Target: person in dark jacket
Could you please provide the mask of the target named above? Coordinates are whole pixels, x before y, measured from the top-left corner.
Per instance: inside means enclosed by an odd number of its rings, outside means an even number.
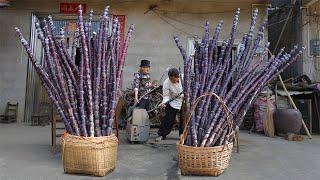
[[[141,60],[140,67],[139,71],[138,72],[134,74],[133,89],[134,87],[134,99],[136,104],[137,102],[137,106],[136,107],[142,108],[148,110],[150,106],[150,95],[146,94],[150,92],[153,86],[152,85],[150,75],[150,61],[148,60]]]

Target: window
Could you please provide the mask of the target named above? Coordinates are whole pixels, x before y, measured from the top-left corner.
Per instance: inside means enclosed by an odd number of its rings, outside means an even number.
[[[187,42],[187,55],[189,56],[194,54],[195,46],[195,39],[193,38],[189,38]],[[232,58],[232,65],[236,59],[238,52],[239,54],[240,45],[242,44],[236,43],[235,43],[232,49],[230,57]],[[222,41],[219,41],[218,44],[218,53],[220,53],[222,44]],[[198,39],[197,41],[201,42],[199,41],[202,41]]]

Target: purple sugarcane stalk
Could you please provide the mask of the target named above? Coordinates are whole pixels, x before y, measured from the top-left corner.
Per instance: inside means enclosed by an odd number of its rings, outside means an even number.
[[[94,104],[96,81],[95,82],[96,76],[97,63],[98,59],[97,58],[99,49],[98,44],[99,46],[99,38],[101,34],[101,25],[102,27],[101,18],[102,18],[100,15],[100,25],[98,29],[97,36],[97,37],[95,40],[91,39],[89,27],[89,23],[87,20],[84,24],[84,27],[85,31],[86,39],[88,46],[88,50],[89,62],[91,77],[92,86],[93,102],[93,109],[95,105]],[[94,109],[93,111],[95,111]]]
[[[209,101],[207,97],[201,100],[200,106],[195,109],[195,113],[191,118],[191,122],[188,127],[189,134],[185,143],[188,145],[196,146],[201,142],[200,146],[207,146],[222,145],[231,140],[234,136],[234,131],[242,121],[247,110],[248,104],[251,104],[252,99],[263,86],[276,75],[292,63],[299,54],[296,53],[296,48],[289,54],[281,55],[283,51],[275,57],[273,55],[269,61],[263,62],[267,54],[268,43],[266,49],[263,55],[257,62],[253,63],[253,57],[262,38],[266,22],[262,23],[259,30],[258,35],[253,44],[252,42],[257,16],[257,10],[255,10],[253,15],[248,34],[245,34],[242,40],[243,45],[240,50],[235,63],[231,67],[229,63],[231,59],[230,54],[232,49],[232,45],[235,37],[235,31],[238,21],[239,10],[237,11],[229,39],[224,42],[224,47],[218,56],[217,44],[214,39],[207,39],[207,31],[201,42],[200,47],[196,44],[196,52],[194,56],[194,77],[190,77],[192,87],[189,92],[191,105],[197,97],[206,92],[214,92],[224,99],[225,103],[232,113],[237,118],[232,120],[233,128],[229,128],[228,123],[225,118],[226,114],[216,101],[212,100]],[[189,63],[184,60],[184,73],[191,76],[186,67]],[[235,84],[231,86],[230,91],[227,86],[233,77]],[[184,87],[187,88],[187,82],[184,82]],[[188,91],[184,88],[184,94]],[[202,133],[205,128],[205,134]],[[205,88],[202,83],[206,84]]]
[[[252,102],[258,93],[259,92],[260,92],[265,85],[266,84],[275,77],[276,77],[285,69],[291,64],[295,61],[296,61],[299,56],[301,56],[305,48],[303,47],[299,52],[294,58],[292,58],[291,62],[285,63],[285,66],[281,68],[281,70],[276,72],[273,76],[274,77],[269,78],[266,82],[262,83],[265,84],[261,86],[260,89],[256,90],[253,94],[250,99],[245,105],[245,106],[241,112],[237,122],[237,126],[240,126],[246,114],[246,113],[250,107],[250,106],[252,103]]]
[[[240,9],[238,9],[234,17],[233,24],[230,34],[230,39],[227,46],[226,53],[224,57],[224,61],[226,61],[226,67],[223,72],[222,74],[226,73],[226,77],[228,75],[230,62],[231,58],[230,57],[233,46],[234,41],[236,36],[236,32],[239,19]],[[225,81],[224,83],[224,87],[221,88],[220,92],[226,91],[225,90],[226,88],[229,83],[231,76],[229,76],[226,83]],[[221,92],[219,95],[221,96]]]
[[[259,80],[251,86],[249,90],[247,89],[243,89],[241,93],[238,94],[240,94],[245,92],[247,93],[242,96],[242,97],[246,97],[247,99],[248,94],[249,94],[254,90],[256,90],[255,94],[254,92],[254,96],[255,96],[257,92],[261,90],[262,86],[263,88],[264,86],[260,84],[263,84],[263,80]],[[215,144],[215,143],[219,137],[217,136],[212,136],[212,140],[211,140],[207,143],[211,145],[214,144]],[[221,129],[216,128],[213,132],[213,133],[217,134],[221,133]],[[241,98],[241,100],[237,99],[233,102],[239,102],[236,104],[238,104],[244,100],[246,98]],[[218,126],[223,126],[227,123],[224,122],[220,122]],[[233,114],[238,113],[233,110]],[[274,66],[275,68],[273,69],[276,69],[276,67]],[[232,104],[235,105],[235,103]],[[265,77],[264,79],[266,79]],[[249,87],[248,85],[247,87]]]
[[[44,47],[45,53],[47,57],[46,61],[48,65],[49,71],[50,76],[52,76],[53,82],[55,86],[57,86],[58,89],[61,90],[61,88],[59,84],[57,79],[56,72],[53,62],[51,54],[50,55],[49,39],[48,39],[50,35],[49,36],[49,32],[46,21],[45,19],[43,22],[44,23],[44,27],[42,28],[44,28],[45,38],[45,45]]]
[[[35,23],[35,25],[37,32],[38,38],[41,42],[43,47],[45,46],[45,39],[44,34],[39,23],[37,23],[39,22]]]
[[[40,25],[36,24],[38,34],[38,38],[41,42],[44,48],[45,65],[48,65],[48,75],[42,67],[37,64],[29,47],[19,30],[17,30],[19,37],[24,45],[39,76],[51,99],[54,103],[59,113],[64,121],[68,132],[75,135],[92,136],[109,135],[112,133],[112,125],[115,114],[115,107],[119,97],[118,93],[122,76],[123,68],[130,38],[133,30],[133,26],[130,27],[124,46],[120,48],[120,24],[117,19],[113,25],[111,36],[107,36],[111,30],[107,27],[109,23],[107,14],[108,6],[105,10],[100,21],[100,28],[97,35],[92,40],[90,39],[92,28],[91,24],[93,12],[91,11],[89,15],[89,22],[84,23],[81,5],[79,8],[79,19],[77,24],[79,33],[75,35],[72,55],[69,54],[64,43],[64,32],[61,30],[62,40],[54,38],[53,33],[55,29],[51,15],[48,22],[44,21],[43,30]],[[81,49],[81,57],[80,68],[76,67],[74,59],[76,42],[78,42]],[[112,93],[108,96],[107,91]],[[89,64],[94,61],[93,65]]]
[[[120,22],[116,25],[118,26],[117,29],[116,44],[115,50],[116,54],[117,70],[118,71],[120,70],[121,62],[121,47],[122,49],[120,42]],[[117,73],[118,75],[118,72]]]
[[[117,73],[118,73],[117,76],[117,89],[121,88],[120,87],[120,85],[122,77],[125,59],[127,55],[128,48],[130,40],[132,37],[133,32],[134,28],[134,26],[132,23],[129,28],[128,32],[126,36],[124,44],[122,49],[120,61],[120,65],[118,70]]]
[[[110,84],[111,80],[110,81],[111,76],[110,73],[111,69],[106,67],[110,67],[111,60],[110,59],[111,55],[111,51],[112,47],[110,39],[107,40],[107,46],[108,46],[105,57],[106,64],[105,62],[106,72],[106,78],[105,82],[106,88],[105,87],[106,91],[105,93],[110,92],[111,82]],[[104,105],[103,110],[103,114],[105,115],[103,119],[102,125],[103,127],[102,132],[103,130],[104,135],[106,135],[107,125],[108,112],[110,103],[109,102],[110,97],[111,99],[112,94],[109,94],[109,96],[104,96],[103,99],[103,103]]]
[[[218,74],[218,78],[216,79],[214,80],[216,80],[212,87],[210,89],[212,90],[209,92],[213,92],[215,91],[223,76],[223,72],[225,68],[227,63],[228,63],[227,61],[223,62],[222,61],[225,53],[226,45],[227,44],[225,40],[222,45],[222,46],[219,59],[218,60],[218,61],[223,63],[223,65],[219,67],[221,68],[219,70],[220,74]],[[203,101],[199,107],[200,111],[199,110],[199,115],[196,122],[196,127],[198,128],[200,123],[199,121],[201,120],[201,116],[203,109],[202,109],[205,102]]]
[[[202,57],[199,57],[199,53],[200,49],[199,43],[196,39],[194,43],[195,52],[194,65],[194,70],[193,70],[195,74],[196,75],[200,74],[199,69],[199,59]]]
[[[57,41],[56,47],[59,53],[59,56],[63,66],[66,68],[66,72],[70,77],[72,84],[74,87],[76,94],[78,91],[78,87],[76,78],[77,79],[78,79],[78,75],[77,74],[77,78],[71,68],[69,63],[67,59],[67,54],[69,54],[62,49],[65,49],[63,37],[62,39],[59,44]],[[63,33],[63,28],[62,31],[61,33]]]
[[[249,103],[246,103],[244,108],[242,108],[243,110],[239,111],[242,113],[239,113],[240,115],[237,122],[237,126],[239,126],[241,124],[244,117],[252,102],[257,93],[260,92],[260,91],[264,86],[262,86],[261,85],[260,90],[256,90],[253,94],[248,102]],[[268,81],[272,80],[275,76],[276,77],[285,69],[293,62],[303,53],[304,48],[303,46],[302,50],[300,50],[298,54],[296,54],[294,58],[292,58],[291,62],[284,63],[285,65],[278,70],[273,76],[268,79],[267,77],[266,82],[263,83],[264,85],[268,83]]]
[[[60,61],[67,67],[68,72],[72,79],[73,84],[77,89],[77,85],[75,79],[79,77],[79,72],[75,64],[76,63],[72,63],[72,60],[68,53],[64,44],[64,33],[63,29],[60,30],[61,40],[59,43],[53,36],[53,33],[52,33],[54,30],[55,29],[53,21],[51,16],[49,16],[48,18],[49,24],[49,28],[47,25],[46,21],[44,21],[45,27],[49,41],[52,40],[58,52],[57,53],[62,60]],[[75,65],[72,65],[73,64]],[[72,67],[73,66],[75,67]]]
[[[86,125],[86,118],[85,105],[84,94],[85,96],[84,85],[84,60],[82,50],[82,48],[80,48],[81,55],[80,70],[79,87],[79,92],[80,96],[79,97],[79,103],[80,119],[80,123],[82,127],[83,131],[83,136],[87,137],[88,135]]]
[[[239,19],[240,11],[240,9],[238,8],[234,17],[233,24],[230,34],[230,38],[229,42],[227,46],[226,53],[224,57],[224,60],[228,62],[229,64],[229,60],[233,46],[234,41],[236,36],[236,32]]]
[[[237,109],[239,108],[246,98],[247,99],[248,99],[248,95],[250,95],[252,91],[257,90],[255,91],[259,91],[262,87],[264,87],[267,82],[268,79],[270,79],[279,67],[282,64],[286,62],[290,59],[291,55],[287,55],[289,56],[283,56],[279,61],[275,60],[273,64],[271,64],[271,71],[268,72],[268,74],[262,75],[261,78],[262,78],[261,80],[257,80],[251,87],[249,86],[241,91],[239,94],[241,94],[241,96],[239,95],[230,106],[233,112],[233,114],[239,114]],[[216,142],[211,140],[209,142],[210,144],[214,144]],[[296,57],[291,60],[295,60],[297,56]],[[239,103],[234,103],[234,102],[238,102]],[[235,107],[233,106],[238,105]],[[214,132],[217,131],[216,129]],[[256,94],[255,92],[254,94]],[[250,89],[247,89],[248,88]]]
[[[267,19],[263,21],[259,30],[258,35],[255,41],[252,49],[250,53],[245,62],[244,66],[245,70],[248,66],[250,66],[254,58],[253,58],[256,53],[257,50],[259,46],[260,42],[262,39],[264,35],[264,30],[267,24],[268,20]]]
[[[248,62],[249,62],[248,65],[251,65],[251,62],[253,58],[253,56],[255,52],[256,51],[261,39],[262,39],[263,35],[264,28],[266,24],[266,22],[265,20],[262,24],[255,42],[254,45],[254,46],[251,51],[251,54],[249,56],[249,60],[243,62],[243,63]],[[234,67],[231,71],[231,73],[229,73],[229,77],[227,77],[227,79],[224,85],[224,87],[222,87],[222,92],[226,91],[226,89],[228,85],[230,80],[231,80],[233,72],[235,71],[235,69]],[[248,66],[244,65],[245,69],[248,69]],[[224,97],[221,95],[223,95],[222,93],[218,94],[222,97]],[[234,66],[236,67],[239,65],[237,64]],[[242,56],[242,52],[240,56],[241,58]],[[237,61],[236,63],[238,63]]]
[[[293,56],[297,49],[298,48],[294,48],[289,55],[284,55],[281,57],[277,58],[274,60],[269,62],[267,68],[266,68],[255,76],[251,81],[254,82],[258,81],[256,84],[259,85],[264,82],[259,82],[259,78],[262,78],[262,80],[268,80],[268,78],[273,77],[273,75],[276,71],[276,70],[280,68],[282,64],[283,64],[290,59],[291,56]],[[240,95],[235,99],[238,101],[243,102],[246,95],[245,94],[249,95],[249,94],[253,89],[252,87],[248,90],[249,86],[245,87],[247,88],[243,88],[242,92],[239,94],[243,94],[240,96]],[[230,106],[231,109],[234,109],[234,105],[235,106],[239,107],[239,104],[233,103]],[[268,52],[266,48],[263,58],[267,55]],[[296,57],[293,58],[293,59],[294,60]],[[251,82],[249,85],[252,84]],[[241,98],[241,100],[238,99]]]
[[[74,63],[75,63],[76,51],[77,45],[78,43],[77,39],[78,41],[78,30],[76,30],[76,33],[75,31],[72,43],[71,57],[71,61]]]
[[[48,76],[43,69],[43,68],[36,63],[37,62],[34,56],[28,43],[23,36],[20,30],[16,26],[15,30],[18,35],[20,40],[26,51],[29,57],[32,64],[40,78],[43,84],[49,95],[49,98],[52,100],[56,107],[59,114],[64,122],[67,131],[71,134],[75,134],[75,133],[68,119],[64,113],[60,103],[61,101],[59,97],[59,93],[50,80]]]
[[[212,111],[211,115],[210,113],[208,120],[209,118],[208,124],[206,125],[208,128],[206,131],[205,135],[201,143],[201,147],[204,147],[214,126],[217,121],[217,119],[219,116],[222,110],[221,107],[216,114],[215,111],[217,110]],[[233,93],[240,85],[242,81],[252,73],[252,71],[260,65],[261,65],[261,63],[257,63],[249,70],[239,79],[238,79],[236,83],[231,89],[228,93],[225,99],[225,103],[227,104]],[[214,113],[216,115],[213,117]],[[266,53],[263,54],[266,55]]]
[[[102,97],[100,103],[101,103],[100,107],[101,117],[101,122],[102,126],[101,129],[101,133],[104,137],[106,135],[107,123],[106,125],[107,117],[107,112],[108,108],[107,99],[107,64],[108,66],[107,59],[108,61],[107,52],[109,48],[110,48],[108,42],[108,29],[109,31],[108,24],[108,15],[106,20],[105,21],[106,25],[104,26],[103,33],[105,35],[103,39],[102,55],[101,66],[101,93]]]
[[[69,99],[71,106],[73,110],[74,116],[76,120],[79,124],[80,125],[80,129],[83,133],[83,131],[81,128],[81,126],[79,120],[80,120],[78,111],[77,106],[77,102],[75,97],[74,94],[78,97],[79,97],[78,90],[78,86],[76,82],[75,78],[71,69],[68,63],[62,63],[62,71],[65,77],[67,84],[68,88],[68,94],[70,99]],[[60,46],[58,44],[58,50],[60,49],[61,51],[61,45],[63,48],[64,44],[64,32],[63,28],[61,28],[60,33],[61,37]],[[60,61],[66,61],[64,58],[63,53],[60,53]]]
[[[193,57],[194,56],[190,56],[188,62],[186,64],[187,67],[186,68],[184,76],[185,85],[184,88],[185,93],[184,96],[185,100],[186,112],[189,112],[190,108],[189,104],[190,100],[190,88],[191,82],[190,84],[191,72],[191,68]]]
[[[111,62],[114,55],[115,39],[114,35],[115,37],[117,30],[117,26],[118,20],[116,19],[114,19],[112,26],[112,31],[110,38],[108,42],[109,48],[110,46],[107,58],[110,62],[110,67],[106,70],[108,71],[109,69],[108,75],[107,92],[112,92],[113,83],[113,72],[110,70],[112,69]],[[107,97],[108,107],[108,112],[110,112],[112,107],[111,100],[112,102],[112,93],[111,94],[111,95]],[[107,118],[111,117],[110,116],[110,113],[109,113]],[[106,123],[108,127],[108,122],[106,122]]]
[[[188,113],[189,107],[189,103],[190,99],[189,92],[189,86],[191,86],[187,84],[189,84],[190,73],[189,68],[190,70],[189,66],[191,66],[193,56],[189,55],[191,56],[188,58],[185,50],[182,46],[180,41],[178,37],[174,34],[174,39],[177,46],[180,51],[181,54],[183,58],[184,70],[184,76],[183,80],[181,78],[181,81],[183,81],[184,98],[185,99],[186,109]]]
[[[224,83],[229,83],[229,81],[232,77],[232,76],[236,69],[240,61],[240,58],[244,50],[243,46],[241,49],[240,47],[240,51],[238,57],[234,66],[233,66],[228,78],[227,77],[227,81]],[[210,103],[209,99],[207,99],[205,106],[204,111],[202,115],[202,117],[207,117],[207,115]],[[200,124],[199,131],[202,131],[200,135],[201,135],[202,138],[203,136],[203,130],[205,129],[204,124],[204,119]],[[207,86],[210,87],[211,87],[211,83]],[[211,111],[214,112],[216,108],[215,108]],[[244,38],[242,42],[246,41],[245,40]],[[216,78],[212,78],[213,81]],[[218,69],[217,67],[216,70]],[[224,88],[226,88],[225,86]]]
[[[202,95],[205,90],[205,83],[206,85],[208,80],[207,76],[209,68],[208,69],[209,61],[208,63],[209,55],[209,23],[210,22],[206,21],[205,26],[205,36],[203,37],[202,46],[204,47],[200,47],[200,57],[202,58],[201,52],[202,52],[204,61],[203,59],[202,66],[201,77],[198,79],[201,81],[200,84],[199,95]],[[198,110],[197,112],[196,110],[196,116],[192,118],[194,119],[191,121],[195,123],[194,126],[195,130],[199,129],[198,128],[197,122],[200,120],[199,114],[201,114],[202,109],[202,105],[206,98],[203,98],[201,102],[201,104]],[[199,138],[199,135],[196,135],[198,136],[193,138],[197,138],[196,142],[193,143],[197,146]]]
[[[68,69],[67,69],[72,79],[73,85],[77,88],[76,80],[74,79],[78,79],[79,75],[79,71],[76,66],[74,62],[72,60],[69,54],[66,49],[65,45],[64,44],[63,36],[62,37],[61,41],[59,43],[53,36],[53,32],[55,28],[51,16],[49,16],[49,28],[47,25],[46,21],[44,21],[45,27],[44,25],[44,29],[49,40],[49,44],[51,40],[52,40],[58,52],[57,53],[62,60],[61,62],[65,65]],[[60,33],[63,33],[64,36],[64,32],[62,28],[62,32],[61,30]]]
[[[245,45],[245,47],[246,51],[243,53],[243,57],[245,61],[245,57],[246,58],[251,46],[252,42],[251,39],[252,41],[255,25],[256,27],[256,22],[258,14],[258,9],[255,9],[253,13],[252,20],[250,26],[249,31],[247,35],[247,41]],[[246,63],[247,62],[243,61],[244,62],[240,64],[239,69],[237,76],[238,77],[239,77],[241,73],[245,70],[244,67],[244,66]]]
[[[222,137],[219,142],[218,146],[221,146],[224,142],[224,138],[227,134],[228,130],[227,131],[228,128],[224,129],[222,132],[222,136],[220,137]]]
[[[226,53],[224,57],[225,64],[224,65],[223,71],[227,71],[226,67],[228,67],[229,61],[229,57],[231,53],[232,48],[235,37],[237,25],[239,20],[240,9],[239,8],[236,12],[233,23],[233,26],[230,34],[231,38],[229,41],[228,45],[226,48]],[[208,105],[204,107],[204,105],[206,101],[208,102],[207,98],[204,98],[198,110],[196,123],[199,122],[200,126],[199,133],[200,131],[200,137],[202,134],[203,128],[202,128],[204,120],[205,121],[202,115],[203,115],[203,109],[206,109],[205,110],[204,114],[208,113],[207,112],[206,110],[208,106]],[[212,89],[216,90],[216,87],[222,78],[224,73],[221,73],[221,74],[218,79],[216,84]],[[221,54],[225,53],[222,47]],[[229,82],[225,82],[225,85],[229,84],[227,83]],[[205,57],[205,61],[207,61],[206,59]],[[206,82],[202,82],[203,84]],[[202,122],[201,120],[202,117]],[[221,60],[223,60],[222,58]],[[225,88],[224,86],[223,88]],[[226,73],[227,75],[227,72]],[[205,75],[206,77],[206,74]],[[230,78],[231,80],[231,77]]]
[[[253,59],[253,56],[256,51],[261,40],[263,36],[263,32],[266,25],[267,20],[266,22],[265,20],[262,24],[258,33],[258,37],[257,37],[253,48],[251,54],[249,58],[250,59],[250,58]],[[249,60],[249,61],[246,62],[250,62],[246,64],[248,65],[243,66],[247,69],[249,65],[251,65],[252,60]],[[247,84],[252,77],[254,75],[251,75],[244,84]]]
[[[74,59],[72,59],[68,52],[66,47],[64,46],[62,46],[62,51],[64,55],[66,58],[66,62],[71,69],[73,73],[73,75],[77,80],[79,77],[79,70],[76,64],[75,63]]]
[[[91,76],[89,62],[88,47],[86,42],[86,38],[85,36],[83,20],[82,9],[81,5],[80,4],[78,12],[79,16],[79,29],[80,33],[81,41],[84,57],[85,66],[84,71],[85,69],[85,74],[86,78],[85,79],[88,89],[88,106],[87,108],[88,112],[90,129],[89,130],[90,137],[94,137],[94,125],[93,108],[92,91]]]
[[[108,48],[109,47],[105,48],[104,46],[103,51],[102,67],[101,82],[101,94],[102,96],[100,108],[101,110],[101,114],[102,128],[101,126],[102,135],[104,136],[106,135],[106,131],[105,131],[107,127],[106,123],[107,117],[107,90],[106,92],[107,84],[107,78],[106,65],[107,67],[106,58],[106,51]]]
[[[205,85],[207,81],[208,65],[208,60],[209,54],[208,50],[209,46],[209,23],[210,22],[206,21],[205,28],[204,45],[204,52],[203,56],[204,61],[202,62],[203,66],[201,76],[202,76],[201,80],[200,91],[200,95],[202,95],[205,87]]]
[[[93,48],[91,43],[92,29],[92,21],[94,13],[92,9],[89,12],[89,18],[87,26],[87,40],[86,40],[87,42],[89,51],[88,54],[90,61],[91,62],[93,62],[93,57],[92,52],[93,54]]]
[[[63,74],[56,49],[55,46],[55,44],[53,38],[52,32],[54,29],[53,23],[51,18],[49,15],[49,21],[50,27],[48,31],[47,32],[50,50],[53,60],[55,66],[57,79],[57,83],[61,89],[62,93],[62,97],[64,102],[67,109],[68,114],[71,122],[74,128],[76,135],[80,135],[78,124],[77,120],[75,119],[73,110],[70,103],[68,94],[65,87],[66,87],[65,82],[63,78]]]
[[[107,135],[111,135],[112,133],[112,127],[114,119],[115,113],[116,102],[117,94],[117,83],[116,78],[117,80],[116,73],[116,69],[117,65],[114,53],[114,49],[112,52],[111,58],[110,69],[112,82],[111,95],[112,93],[111,100],[111,109],[108,121],[107,134]]]
[[[80,131],[83,132],[83,130],[80,124],[80,123],[79,119],[80,121],[79,115],[77,111],[77,105],[76,100],[74,94],[75,94],[75,90],[71,81],[71,79],[65,67],[63,65],[62,68],[62,72],[64,73],[67,84],[67,88],[70,104],[73,111],[73,114],[76,120],[79,124],[80,128]]]
[[[114,21],[112,31],[112,35],[110,41],[110,45],[111,49],[110,53],[110,67],[109,82],[108,93],[109,91],[111,96],[108,99],[109,106],[108,109],[108,116],[107,125],[106,134],[109,135],[112,133],[112,129],[114,113],[114,109],[116,106],[117,85],[116,77],[117,75],[117,71],[116,52],[114,47],[116,47],[117,39],[115,36],[117,36],[118,21],[117,17]]]
[[[106,8],[103,13],[103,15],[100,22],[100,30],[98,34],[98,50],[97,54],[96,65],[97,65],[95,69],[96,71],[95,81],[94,92],[94,108],[95,128],[95,134],[96,132],[97,136],[101,136],[100,121],[100,106],[99,108],[100,102],[99,103],[100,97],[100,92],[101,72],[102,50],[104,43],[103,45],[103,40],[105,35],[104,32],[104,28],[106,25],[105,21],[106,21],[108,13]]]
[[[223,23],[223,22],[221,19],[220,21],[216,27],[214,35],[212,39],[212,43],[211,44],[212,46],[210,52],[211,50],[212,55],[208,57],[213,60],[212,68],[211,70],[217,66],[218,62],[217,63],[218,57],[217,53],[218,53],[217,45],[219,38],[221,30]]]

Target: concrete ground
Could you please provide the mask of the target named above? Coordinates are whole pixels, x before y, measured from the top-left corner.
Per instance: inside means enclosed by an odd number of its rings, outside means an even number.
[[[105,179],[135,179],[139,180],[144,179],[168,179],[172,180],[179,179],[194,179],[255,180],[267,179],[284,180],[319,179],[320,175],[320,136],[314,136],[312,140],[307,139],[302,142],[291,142],[278,138],[268,138],[264,136],[245,132],[241,132],[240,137],[240,154],[233,153],[230,166],[219,178],[208,177],[185,177],[180,175],[177,164],[173,159],[175,152],[175,144],[178,139],[177,132],[173,132],[170,138],[156,145],[151,143],[130,145],[125,140],[122,131],[121,136],[117,165],[115,171],[103,178],[77,175],[70,175],[64,174],[59,153],[55,154],[51,154],[50,143],[50,131],[49,126],[45,127],[32,127],[27,125],[9,124],[0,124],[0,180],[60,180]]]

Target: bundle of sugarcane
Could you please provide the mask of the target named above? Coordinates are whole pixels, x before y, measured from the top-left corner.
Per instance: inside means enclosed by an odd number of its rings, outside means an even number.
[[[268,82],[278,75],[300,56],[304,48],[296,46],[288,53],[285,53],[283,47],[278,54],[268,57],[269,49],[268,51],[269,43],[266,43],[264,51],[257,60],[253,59],[262,40],[267,21],[265,19],[261,24],[257,34],[254,33],[258,14],[258,10],[254,10],[248,33],[244,34],[239,51],[234,62],[231,59],[231,52],[235,40],[240,12],[239,8],[235,14],[229,38],[222,42],[221,51],[218,47],[218,42],[223,22],[219,22],[211,39],[209,31],[209,22],[205,22],[205,34],[200,42],[196,42],[194,55],[188,57],[177,36],[174,34],[174,39],[182,55],[184,64],[184,78],[183,82],[184,92],[184,96],[187,106],[187,111],[194,110],[188,127],[186,128],[188,135],[184,143],[187,145],[199,147],[209,147],[221,145],[227,142],[230,142],[235,130],[239,127],[243,120],[246,113],[255,97]],[[202,96],[209,93],[215,93],[222,99],[232,115],[232,127],[228,126],[227,118],[222,106],[215,100],[209,96]],[[201,99],[195,108],[191,108],[194,104],[196,100],[200,95]]]
[[[84,20],[82,9],[80,5],[78,11],[77,31],[74,38],[80,47],[80,55],[81,59],[79,67],[75,64],[75,57],[74,50],[70,56],[65,45],[64,38],[64,33],[61,29],[61,38],[55,37],[53,33],[55,29],[51,16],[40,25],[38,22],[36,25],[38,37],[41,41],[44,49],[44,60],[47,67],[39,65],[28,43],[22,35],[20,29],[16,28],[15,29],[21,41],[29,56],[30,60],[36,71],[44,87],[47,91],[59,114],[63,120],[68,133],[78,136],[93,137],[104,136],[108,136],[112,134],[112,126],[115,114],[115,109],[119,96],[119,92],[125,59],[127,54],[128,44],[133,32],[134,26],[130,26],[123,45],[120,45],[120,24],[118,19],[111,20],[109,13],[109,7],[106,7],[100,17],[100,25],[97,33],[93,32],[92,20],[94,11],[90,11],[88,20]]]

